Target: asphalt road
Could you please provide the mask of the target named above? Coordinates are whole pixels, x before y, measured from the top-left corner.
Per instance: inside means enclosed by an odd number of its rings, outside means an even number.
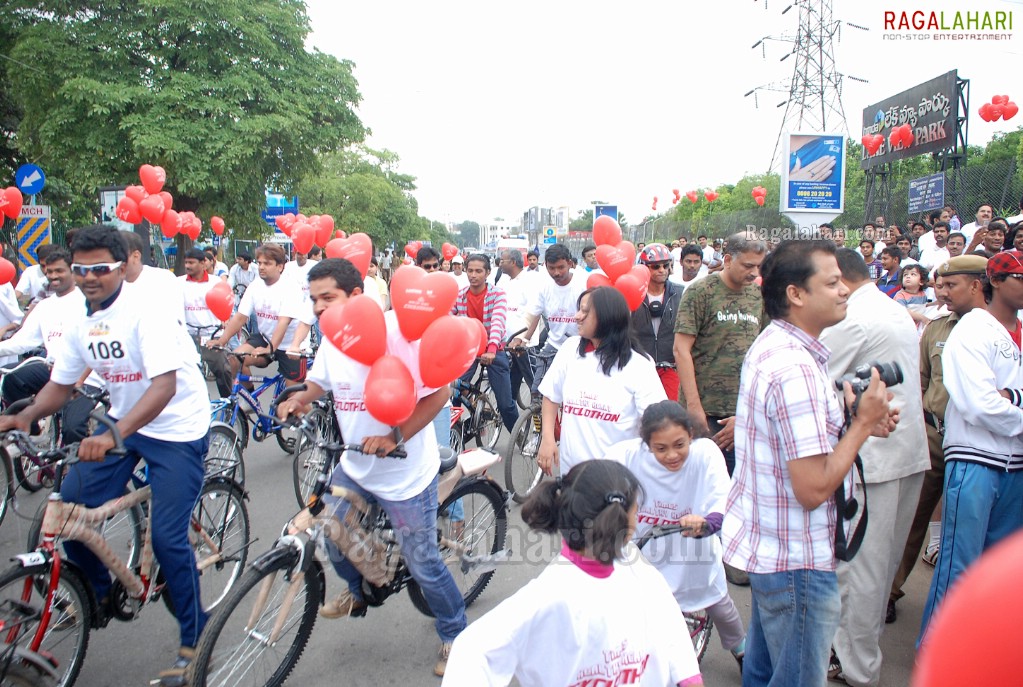
[[[289,682],[307,687],[436,686],[441,682],[431,674],[439,642],[430,620],[416,611],[405,594],[399,594],[361,619],[327,620],[318,618],[311,641]],[[171,662],[178,645],[177,624],[161,604],[146,608],[140,618],[130,623],[113,622],[106,628],[92,633],[84,666],[77,684],[83,687],[118,687],[128,685],[144,686]],[[261,444],[251,442],[246,454],[248,501],[253,536],[260,539],[250,549],[254,556],[268,549],[288,518],[297,510],[293,494],[290,456],[283,454],[272,437]],[[560,545],[550,538],[526,531],[518,515],[518,506],[512,506],[508,540],[516,559],[498,570],[491,583],[469,611],[470,621],[486,612],[538,574]],[[907,585],[907,596],[899,603],[899,620],[886,628],[882,643],[884,662],[881,684],[893,687],[908,685],[914,657],[914,645],[931,570],[921,563]],[[733,658],[720,646],[716,634],[702,665],[705,684],[728,686],[742,684]],[[0,528],[0,554],[5,558],[23,551],[28,522],[11,512]],[[732,596],[745,620],[749,619],[750,601],[748,589],[732,586]],[[19,501],[19,511],[30,516],[45,494],[25,495]],[[336,577],[328,570],[328,594],[341,590]]]

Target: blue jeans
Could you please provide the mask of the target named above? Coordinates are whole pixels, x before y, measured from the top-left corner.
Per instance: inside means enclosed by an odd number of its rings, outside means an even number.
[[[330,485],[344,487],[360,495],[369,503],[377,502],[387,514],[395,531],[404,561],[410,573],[419,585],[435,617],[435,628],[442,642],[451,642],[466,626],[465,605],[460,592],[450,572],[440,557],[437,541],[438,480],[436,476],[426,489],[418,495],[403,501],[388,501],[377,498],[349,478],[339,466],[333,471]],[[355,598],[362,599],[362,576],[329,539],[327,544],[334,569],[347,583],[350,591]],[[337,504],[337,517],[343,520],[350,506],[346,500],[338,504],[337,498],[325,494],[324,500],[331,510]]]
[[[488,380],[493,391],[503,423],[509,432],[513,429],[515,423],[518,418],[518,411],[512,392],[510,372],[510,364],[507,352],[499,351],[487,369]],[[478,363],[474,363],[460,379],[466,383],[470,383],[476,372],[476,367]]]
[[[179,621],[181,646],[194,648],[208,617],[201,607],[199,574],[194,554],[188,538],[191,515],[203,485],[204,473],[203,459],[207,451],[209,437],[187,442],[175,442],[153,439],[136,433],[123,440],[129,455],[122,457],[107,457],[103,462],[81,462],[72,466],[62,484],[61,495],[65,501],[95,507],[123,494],[140,457],[145,458],[152,492],[150,505],[153,549],[161,567]],[[64,545],[67,556],[83,570],[94,587],[97,600],[109,595],[112,581],[109,572],[100,561],[83,543],[68,541]]]
[[[832,642],[840,620],[841,606],[836,573],[801,569],[771,574],[749,573],[752,596],[752,614],[747,639],[742,675],[743,687],[823,686],[826,681]]]
[[[922,643],[932,614],[941,603],[948,589],[971,563],[976,561],[986,549],[1018,530],[1023,524],[1023,472],[1008,472],[982,465],[959,461],[949,461],[945,467],[944,500],[940,549],[923,615],[918,646]]]

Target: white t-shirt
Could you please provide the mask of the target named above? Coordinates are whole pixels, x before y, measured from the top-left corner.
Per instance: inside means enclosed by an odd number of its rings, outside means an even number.
[[[304,299],[309,299],[309,291],[308,272],[319,263],[313,260],[306,260],[305,265],[299,265],[297,261],[291,261],[286,264],[281,278],[287,278],[291,279],[297,284],[301,291]]]
[[[919,263],[928,269],[934,268],[950,259],[950,255],[947,247],[940,248],[936,246],[922,251],[919,258]]]
[[[447,273],[454,279],[458,285],[459,291],[470,286],[468,275],[464,271],[460,274],[456,275],[453,271]],[[491,272],[490,283],[493,283],[492,276],[494,275],[494,271]]]
[[[112,418],[122,419],[139,401],[151,384],[152,378],[170,371],[176,371],[176,392],[157,417],[138,431],[142,435],[153,439],[177,442],[192,441],[206,436],[210,423],[210,401],[206,385],[199,368],[199,355],[180,324],[153,308],[149,301],[139,299],[144,293],[123,290],[108,308],[84,317],[67,333],[62,356],[56,360],[50,379],[59,384],[70,385],[76,382],[87,366],[95,371],[105,382],[110,394]]]
[[[41,295],[45,294],[48,283],[40,265],[30,265],[22,274],[14,288],[19,293],[25,296],[29,296],[33,299]]]
[[[23,315],[18,303],[15,290],[9,283],[0,285],[0,326],[22,322]],[[17,355],[10,355],[5,357],[0,358],[0,365],[5,366],[11,365],[17,363]]]
[[[179,323],[185,323],[184,299],[180,281],[171,271],[153,267],[143,264],[142,270],[134,282],[122,281],[122,288],[125,293],[131,293],[133,297],[137,296],[146,307],[171,315]]]
[[[604,375],[595,351],[579,357],[578,350],[580,338],[576,336],[565,340],[538,388],[543,396],[562,406],[561,436],[559,458],[561,474],[566,474],[573,466],[584,461],[605,458],[608,449],[617,442],[638,437],[641,415],[649,405],[666,399],[666,394],[657,374],[654,362],[635,350],[624,368],[613,367],[609,375]]]
[[[561,554],[534,580],[467,627],[454,641],[442,684],[446,687],[506,687],[514,677],[522,687],[602,687],[614,685],[641,685],[651,687],[675,686],[700,674],[685,620],[663,579],[630,544],[625,551],[628,563],[616,561],[610,575],[602,578],[589,574]]]
[[[654,525],[677,523],[684,515],[693,514],[705,517],[711,513],[724,514],[730,483],[723,454],[711,439],[699,439],[692,441],[688,458],[678,471],[672,472],[661,465],[640,438],[618,443],[610,449],[607,457],[627,467],[643,486],[645,498],[638,511],[637,539],[648,533]],[[728,593],[722,560],[722,548],[718,535],[696,538],[673,534],[650,540],[643,549],[643,554],[664,576],[681,609],[686,612],[700,611],[722,600]]]
[[[706,265],[701,265],[696,275],[692,280],[686,281],[683,278],[683,269],[679,263],[669,277],[670,281],[685,288],[708,275],[709,271]]]
[[[709,267],[713,262],[715,258],[715,251],[712,245],[707,245],[701,249],[703,256],[703,264]]]
[[[259,279],[257,264],[251,261],[247,270],[242,269],[241,265],[237,263],[230,268],[228,281],[232,289],[240,284],[246,287],[254,281]]]
[[[63,296],[55,296],[39,301],[25,319],[21,328],[9,339],[0,343],[0,356],[17,355],[41,346],[46,348],[48,360],[53,361],[60,357],[64,333],[70,331],[72,327],[85,318],[86,310],[85,297],[77,287]]]
[[[344,473],[365,489],[382,499],[396,501],[408,499],[421,493],[438,474],[440,463],[435,433],[432,425],[428,425],[412,437],[405,437],[406,459],[383,458],[347,451],[341,455],[340,466]],[[373,418],[365,408],[364,389],[370,367],[353,360],[339,351],[325,336],[306,378],[332,394],[339,425],[346,443],[360,444],[364,437],[390,435],[391,428]],[[387,331],[387,354],[400,358],[409,370],[416,385],[417,398],[422,399],[436,390],[423,386],[419,372],[419,342],[408,342],[401,334],[394,311],[385,312]]]
[[[216,334],[216,330],[209,327],[222,324],[209,308],[206,302],[206,295],[215,284],[219,283],[219,279],[208,275],[206,280],[202,282],[192,281],[185,275],[178,277],[183,294],[185,311],[185,323],[190,334],[194,335],[198,334],[204,338],[211,338]],[[203,327],[201,334],[197,327]]]
[[[576,313],[579,296],[586,290],[585,277],[581,280],[574,278],[565,286],[558,286],[551,277],[543,281],[536,298],[526,310],[533,315],[546,315],[549,329],[547,343],[558,349],[568,338],[576,335],[578,331],[574,318]],[[585,275],[585,271],[579,270],[578,272]]]
[[[541,279],[537,273],[523,270],[514,279],[506,275],[500,280],[500,286],[505,290],[507,307],[506,316],[506,330],[509,335],[526,327],[525,318],[530,306],[538,297],[538,293],[542,284]],[[540,334],[542,327],[538,326],[534,331],[533,337],[529,342],[530,346],[538,345]]]
[[[251,283],[245,292],[239,305],[239,311],[255,318],[257,329],[266,341],[270,342],[280,316],[292,318],[278,347],[279,350],[285,350],[291,346],[299,321],[312,325],[314,321],[309,303],[302,298],[301,291],[295,279],[282,275],[272,286],[268,286],[264,280],[259,279]],[[308,336],[297,348],[304,349],[308,341]]]

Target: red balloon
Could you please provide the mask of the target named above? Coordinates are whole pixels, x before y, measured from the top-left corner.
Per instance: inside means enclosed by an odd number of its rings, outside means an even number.
[[[479,340],[479,343],[476,355],[478,356],[483,355],[486,351],[487,346],[489,342],[489,336],[484,325],[481,321],[474,318],[461,318],[473,325],[473,329],[475,330]]]
[[[1003,111],[1001,104],[991,104],[989,110],[991,121],[996,121],[1002,117]]]
[[[229,284],[223,281],[219,281],[206,292],[205,299],[207,306],[214,315],[223,322],[227,321],[232,317],[234,306],[234,294]]]
[[[914,140],[914,136],[912,128],[908,123],[902,126],[901,140],[904,146],[908,148],[913,144]]]
[[[143,220],[137,203],[128,197],[123,197],[117,204],[115,211],[116,216],[121,220],[130,224],[139,224]]]
[[[157,194],[161,191],[166,180],[166,175],[165,171],[162,167],[145,164],[139,168],[139,176],[145,190],[150,194]]]
[[[312,226],[305,222],[296,222],[291,229],[291,236],[295,250],[300,253],[307,254],[314,245],[316,236],[316,231]]]
[[[657,201],[658,200],[656,196],[654,196],[652,204],[652,210],[655,211],[656,211]]]
[[[346,238],[346,233],[342,230],[337,230],[335,234],[335,238],[337,238],[341,239]]]
[[[16,275],[16,269],[13,263],[4,258],[0,257],[0,285],[6,284],[14,282]]]
[[[354,295],[343,304],[339,303],[330,306],[320,317],[320,326],[323,333],[341,352],[354,360],[367,366],[371,365],[386,353],[386,326],[383,312],[378,303],[368,296],[362,295]]]
[[[149,194],[146,192],[145,188],[140,185],[130,185],[125,188],[125,196],[130,198],[137,203],[141,203]]]
[[[614,218],[606,215],[601,215],[594,221],[592,230],[594,243],[598,246],[605,245],[616,245],[622,241],[622,231],[620,226]]]
[[[712,191],[706,191],[703,196],[709,201],[707,202],[712,202],[716,200],[719,196],[718,192]]]
[[[458,247],[450,243],[446,242],[442,246],[441,253],[442,257],[446,260],[451,260],[457,255],[459,251]]]
[[[593,272],[588,275],[586,285],[588,290],[589,289],[607,286],[608,287],[613,286],[612,282],[606,275],[599,272]]]
[[[181,223],[179,213],[170,209],[165,211],[164,215],[161,221],[161,230],[164,237],[169,239],[174,237],[180,231]]]
[[[623,276],[616,280],[614,286],[624,296],[630,311],[634,311],[638,309],[646,296],[647,290],[647,285],[641,281],[636,275],[630,273]]]
[[[987,550],[976,562],[965,570],[950,589],[932,618],[919,652],[911,684],[915,687],[949,687],[953,685],[1005,685],[1018,684],[1018,620],[1023,612],[1023,596],[1008,591],[1018,588],[1019,571],[1023,565],[1023,533],[1017,533]],[[963,631],[968,627],[983,628],[983,632]]]
[[[889,145],[891,149],[895,149],[901,146],[901,141],[902,133],[900,128],[894,128],[889,135]]]
[[[423,333],[419,349],[420,371],[424,385],[435,388],[442,387],[458,378],[468,370],[478,355],[480,339],[478,329],[473,323],[478,321],[468,318],[444,315],[431,323]]]
[[[221,217],[217,216],[213,216],[210,220],[210,225],[213,232],[217,235],[222,236],[225,230],[225,222]]]
[[[410,242],[404,248],[406,255],[410,258],[414,260],[417,254],[418,248],[414,247]]]
[[[365,279],[372,257],[372,242],[369,236],[364,233],[359,232],[346,239],[342,238],[333,239],[326,244],[325,251],[328,258],[343,258],[351,262]]]
[[[759,206],[763,206],[765,202],[765,197],[763,196],[757,196],[756,198],[755,196],[755,201],[758,205]]]
[[[1008,120],[1014,117],[1018,113],[1019,109],[1016,103],[1010,101],[1002,106],[1002,116],[1004,120]]]
[[[411,342],[421,338],[429,325],[435,320],[451,312],[458,295],[458,284],[449,274],[438,272],[428,274],[425,270],[415,266],[402,266],[394,274],[391,280],[390,291],[392,307],[396,314],[402,335]]]
[[[412,414],[418,402],[414,380],[403,362],[395,356],[385,355],[374,362],[366,378],[364,388],[364,400],[366,409],[373,418],[389,426],[396,426],[407,420]]]
[[[978,114],[984,121],[988,122],[992,121],[990,112],[992,105],[991,103],[985,103],[980,106],[978,110]]]
[[[628,272],[635,263],[635,247],[629,241],[623,241],[614,246],[606,245],[597,246],[596,257],[598,264],[613,283],[621,276]]]
[[[694,204],[698,201],[698,193],[694,190],[686,193],[686,197]]]
[[[641,282],[645,285],[648,285],[650,280],[650,272],[649,268],[642,264],[640,265],[634,265],[630,270],[628,274],[635,276]]]
[[[328,214],[320,215],[320,226],[329,226],[329,232],[330,236],[334,236],[335,226],[335,222],[334,217]]]
[[[23,206],[23,196],[20,190],[14,186],[5,188],[0,195],[0,210],[3,214],[12,219],[16,219],[19,215]]]
[[[992,97],[991,103],[997,105],[1003,105],[1009,102],[1009,96],[1005,95],[997,95]]]
[[[170,209],[173,205],[173,196],[169,192],[165,191],[161,191],[158,195],[163,199],[165,204],[165,208]]]
[[[295,215],[292,213],[286,213],[275,218],[275,224],[284,234],[290,237],[292,232],[292,229],[297,220]]]
[[[193,215],[190,219],[190,224],[186,229],[186,233],[192,241],[197,240],[201,232],[202,223],[200,219]]]
[[[679,189],[672,189],[672,192],[677,199],[680,195],[680,193]]]
[[[148,222],[155,223],[161,222],[166,209],[163,199],[160,195],[150,195],[137,205],[141,214]]]
[[[312,225],[314,228],[314,243],[322,248],[331,240],[334,233],[334,224],[333,219],[325,215],[319,217],[317,222]]]

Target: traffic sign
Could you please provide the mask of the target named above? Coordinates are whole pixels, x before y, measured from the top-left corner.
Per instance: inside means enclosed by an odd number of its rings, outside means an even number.
[[[601,216],[608,216],[618,222],[618,209],[616,205],[594,205],[594,219],[595,219]]]
[[[24,206],[17,220],[18,254],[19,271],[23,271],[29,267],[38,264],[37,248],[41,245],[51,242],[50,218],[50,206]]]
[[[553,226],[543,226],[543,234],[544,238],[552,238],[556,237],[557,227]]]
[[[42,191],[45,183],[45,175],[42,170],[38,166],[30,164],[24,164],[17,169],[15,177],[16,185],[23,194],[28,195],[35,195]]]
[[[555,236],[544,236],[543,239],[543,243],[546,245],[551,245],[556,244],[557,240]]]

